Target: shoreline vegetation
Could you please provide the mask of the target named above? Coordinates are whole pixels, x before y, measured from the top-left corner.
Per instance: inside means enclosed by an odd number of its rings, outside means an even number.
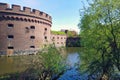
[[[91,0],[85,0],[87,1],[89,6],[86,8],[85,6],[80,13],[80,21],[79,25],[78,25],[81,30],[79,36],[81,38],[79,42],[76,42],[76,44],[82,46],[81,49],[80,54],[79,52],[80,59],[77,64],[76,64],[78,68],[76,69],[80,72],[80,76],[85,76],[83,80],[120,80],[120,1],[118,0]],[[67,66],[66,59],[66,58],[62,56],[64,52],[63,51],[64,48],[57,48],[53,45],[49,45],[41,51],[39,51],[35,58],[32,58],[31,62],[27,63],[29,66],[29,68],[24,71],[20,73],[7,74],[2,76],[0,76],[0,80],[47,80],[59,80],[60,76],[62,76],[67,70],[68,64]],[[53,30],[53,33],[58,35],[64,33],[58,32],[54,32]],[[70,38],[74,34],[69,33],[68,32]],[[74,44],[74,39],[73,42]],[[71,59],[72,61],[72,56]]]
[[[25,64],[29,64],[29,68],[24,71],[19,73],[19,72],[14,73],[12,74],[8,74],[2,75],[0,76],[0,80],[17,80],[15,79],[20,80],[32,80],[30,79],[35,80],[56,80],[66,71],[66,67],[65,58],[64,59],[61,53],[63,48],[64,47],[60,48],[57,48],[52,45],[51,45],[47,47],[42,51],[38,52],[35,56],[36,56],[32,61],[31,59],[31,63],[27,63]]]

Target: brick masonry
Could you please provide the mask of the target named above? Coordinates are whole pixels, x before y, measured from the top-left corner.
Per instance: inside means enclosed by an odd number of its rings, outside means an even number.
[[[57,47],[66,46],[66,42],[67,36],[65,35],[59,35],[51,34],[51,39],[53,44]]]
[[[5,3],[0,3],[0,53],[1,55],[6,54],[8,55],[17,54],[35,53],[38,50],[43,48],[45,44],[49,45],[47,44],[55,43],[56,46],[65,46],[66,37],[68,36],[64,35],[55,35],[51,34],[52,19],[51,16],[46,13],[42,12],[38,10],[34,9],[30,10],[32,9],[28,7],[23,7],[23,9],[21,9],[21,6],[17,5],[12,5],[12,8],[9,7],[9,4]],[[53,37],[55,37],[55,39],[53,42]],[[60,37],[58,41],[57,37]],[[64,37],[63,38],[63,39],[60,38]]]

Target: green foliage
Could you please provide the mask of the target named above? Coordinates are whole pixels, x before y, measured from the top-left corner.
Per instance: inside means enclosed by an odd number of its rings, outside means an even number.
[[[38,57],[34,60],[32,68],[34,67],[35,74],[36,72],[38,76],[39,74],[39,78],[43,80],[45,80],[49,78],[50,79],[52,79],[54,77],[55,78],[59,78],[64,72],[66,68],[65,67],[65,62],[63,61],[65,61],[63,57],[61,55],[60,51],[56,48],[55,47],[50,45],[51,46],[49,46],[46,48],[41,52],[40,51]]]
[[[59,31],[51,31],[52,34],[59,35],[66,35],[65,32]]]
[[[68,37],[66,41],[66,47],[81,47],[80,42],[80,37]]]
[[[17,73],[5,74],[0,76],[0,80],[19,80],[20,74],[16,72]]]
[[[90,78],[92,80],[92,78],[99,79],[105,77],[103,76],[107,76],[106,80],[107,79],[111,79],[113,77],[110,75],[116,74],[116,69],[119,73],[120,71],[120,34],[119,36],[120,30],[120,20],[119,22],[120,16],[120,10],[119,8],[120,4],[119,0],[93,0],[93,3],[89,5],[89,6],[86,10],[85,8],[84,14],[81,19],[81,21],[79,25],[81,29],[81,35],[80,33],[81,39],[81,44],[84,48],[84,54],[81,55],[82,61],[83,59],[81,68],[84,69],[85,73],[87,70],[88,74],[89,72]]]
[[[11,74],[6,74],[2,76],[0,76],[0,80],[52,80],[52,79],[56,80],[65,72],[66,68],[65,61],[66,61],[62,56],[62,48],[58,49],[55,47],[53,46],[55,45],[49,45],[51,46],[47,46],[43,49],[44,50],[37,53],[39,54],[35,55],[31,55],[31,57],[29,57],[30,61],[29,63],[29,61],[27,57],[27,60],[25,61],[25,60],[23,60],[25,65],[25,66],[22,66],[24,67],[28,67],[25,71]],[[28,60],[28,62],[26,62],[27,61]]]
[[[68,31],[67,33],[68,37],[73,37],[75,36],[71,33],[73,32]]]
[[[55,74],[60,73],[63,69],[64,71],[65,65],[62,63],[64,63],[63,60],[64,62],[63,56],[62,58],[61,54],[55,47],[51,46],[50,46],[47,51],[44,52],[39,54],[41,56],[42,62],[44,66],[45,69],[51,71]]]
[[[68,37],[74,37],[78,36],[76,32],[74,31],[68,31],[67,34]]]

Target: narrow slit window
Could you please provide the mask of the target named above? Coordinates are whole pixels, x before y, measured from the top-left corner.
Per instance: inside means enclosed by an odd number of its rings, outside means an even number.
[[[47,28],[45,28],[45,31],[47,31]]]
[[[14,47],[12,46],[8,46],[8,49],[14,49]]]
[[[47,36],[43,37],[46,39],[47,39]]]
[[[13,28],[15,26],[12,24],[8,24],[9,29],[10,28]]]
[[[55,39],[55,37],[52,38]]]
[[[30,36],[31,39],[35,39],[35,36]]]
[[[35,29],[35,26],[32,26],[29,28],[34,29]]]
[[[8,35],[8,39],[13,39],[15,37],[12,35]]]
[[[35,48],[35,46],[30,46],[30,48]]]

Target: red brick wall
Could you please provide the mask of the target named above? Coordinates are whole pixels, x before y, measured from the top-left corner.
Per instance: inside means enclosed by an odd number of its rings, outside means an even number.
[[[30,8],[24,7],[23,11],[22,11],[20,6],[16,5],[13,5],[11,9],[9,8],[8,4],[6,4],[0,3],[0,51],[7,51],[8,47],[9,46],[13,46],[15,51],[20,50],[29,50],[31,49],[30,46],[35,46],[34,50],[35,49],[38,49],[44,45],[45,44],[49,44],[47,43],[51,41],[50,38],[50,30],[52,23],[51,16],[50,16],[47,14],[34,9],[31,13],[30,11],[32,10]],[[12,35],[15,37],[12,39],[8,39],[8,35]],[[9,28],[8,25],[9,24],[13,24],[14,26],[13,28]],[[30,39],[30,36],[35,36],[35,39]],[[31,29],[30,26],[35,26],[35,29]],[[45,36],[47,37],[47,41],[46,43]],[[46,28],[47,30],[44,29]]]

